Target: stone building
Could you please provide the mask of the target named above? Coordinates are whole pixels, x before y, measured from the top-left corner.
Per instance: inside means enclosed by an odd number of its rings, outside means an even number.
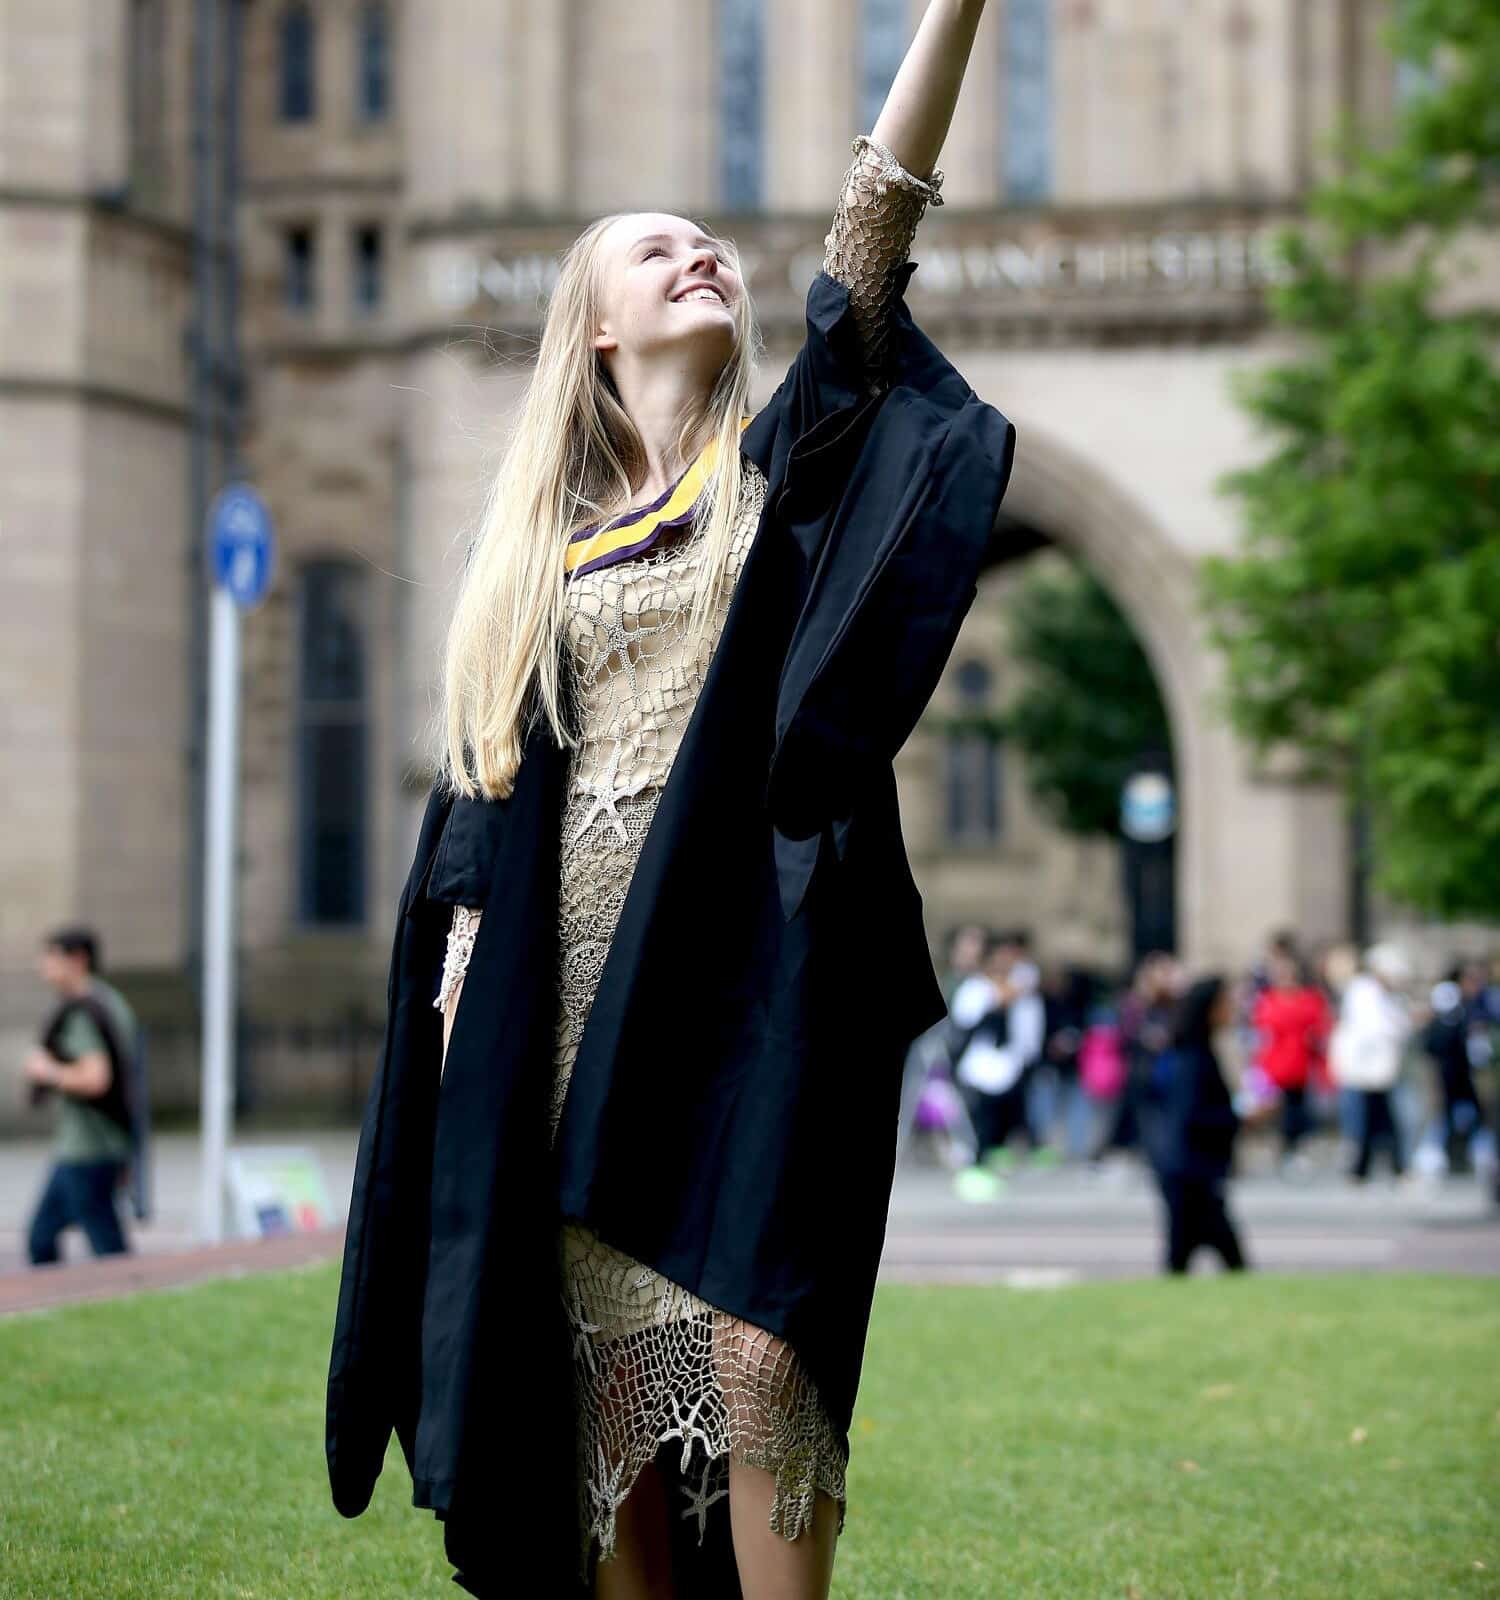
[[[279,579],[245,628],[241,913],[244,1015],[314,1071],[273,1082],[341,1094],[343,1056],[324,1030],[355,1009],[378,1014],[393,911],[426,781],[423,738],[451,586],[526,367],[556,253],[593,214],[649,206],[700,216],[739,240],[764,328],[767,394],[790,356],[852,134],[869,129],[922,6],[907,0],[242,0],[231,77],[240,157],[237,196],[217,235],[196,233],[193,140],[208,0],[0,0],[0,760],[8,825],[0,835],[0,1079],[9,1075],[43,1000],[30,968],[39,931],[68,919],[93,922],[163,1039],[181,1038],[180,1097],[190,1098],[198,901],[196,810],[203,634],[193,458],[193,251],[237,244],[237,293],[211,315],[231,319],[245,365],[240,459],[275,515]],[[909,304],[978,391],[1016,420],[1022,445],[995,556],[934,712],[1002,699],[1010,676],[999,596],[1015,578],[1006,558],[1052,543],[1094,569],[1140,634],[1170,711],[1180,805],[1175,905],[1180,946],[1191,959],[1243,961],[1270,925],[1339,932],[1347,903],[1343,826],[1334,800],[1258,774],[1210,706],[1216,673],[1194,608],[1194,562],[1235,542],[1235,518],[1213,481],[1256,448],[1226,380],[1273,351],[1262,310],[1266,230],[1296,210],[1341,115],[1385,119],[1402,85],[1379,40],[1379,0],[992,0],[942,165],[947,203],[923,222]],[[1068,841],[1028,801],[1022,765],[1003,749],[957,751],[931,726],[916,733],[899,762],[908,843],[936,937],[960,917],[1031,925],[1045,953],[1116,964],[1127,946],[1113,847]],[[222,427],[209,422],[206,489],[229,469]],[[230,100],[206,102],[221,136]]]

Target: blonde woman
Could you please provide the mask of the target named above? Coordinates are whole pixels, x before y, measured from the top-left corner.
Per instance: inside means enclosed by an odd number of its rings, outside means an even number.
[[[891,762],[932,693],[974,589],[1013,461],[1014,433],[914,326],[902,300],[915,226],[943,182],[935,168],[982,11],[982,0],[932,0],[870,136],[858,138],[807,304],[806,340],[772,400],[751,417],[757,324],[733,243],[669,212],[604,217],[566,252],[530,383],[458,596],[447,648],[442,760],[396,920],[386,1041],[362,1129],[328,1388],[328,1458],[336,1506],[353,1516],[367,1505],[393,1429],[412,1473],[415,1503],[439,1514],[458,1583],[474,1595],[717,1596],[823,1600],[845,1519],[849,1430],[889,1199],[905,1047],[945,1013],[901,840]]]

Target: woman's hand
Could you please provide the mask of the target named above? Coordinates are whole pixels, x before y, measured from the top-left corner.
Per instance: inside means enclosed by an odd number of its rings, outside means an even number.
[[[887,147],[907,171],[919,175],[929,174],[935,166],[949,128],[986,0],[930,0],[913,40],[894,79],[870,137]]]

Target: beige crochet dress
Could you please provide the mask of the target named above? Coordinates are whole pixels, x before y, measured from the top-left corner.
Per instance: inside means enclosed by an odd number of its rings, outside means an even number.
[[[678,1512],[696,1520],[701,1543],[709,1507],[728,1494],[728,1458],[762,1468],[776,1478],[769,1527],[790,1540],[811,1525],[817,1491],[830,1496],[844,1529],[846,1455],[808,1376],[787,1343],[728,1314],[611,1247],[585,1226],[565,1219],[559,1233],[564,1300],[573,1340],[578,1399],[580,1575],[589,1582],[591,1557],[610,1559],[616,1546],[616,1514],[643,1469],[669,1441],[678,1445],[687,1503]],[[765,477],[746,456],[727,579],[705,638],[695,649],[684,625],[702,547],[694,529],[663,537],[634,557],[575,576],[567,586],[571,684],[582,743],[571,755],[561,836],[558,1003],[548,1137],[554,1140],[580,1040],[641,848],[701,687],[764,506]],[[925,183],[904,170],[888,150],[861,136],[826,241],[825,271],[850,288],[853,319],[872,363],[882,358],[893,280],[927,204],[940,204],[941,172]],[[445,1012],[444,1050],[481,913],[455,908],[437,1006]]]

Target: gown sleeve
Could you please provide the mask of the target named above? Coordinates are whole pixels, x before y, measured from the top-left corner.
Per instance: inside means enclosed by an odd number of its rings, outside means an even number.
[[[421,901],[450,909],[442,972],[432,1006],[442,1013],[442,1072],[467,969],[506,824],[507,803],[468,799],[461,796],[453,798],[429,865],[416,890]]]
[[[848,289],[850,311],[871,387],[877,387],[886,365],[891,307],[900,291],[900,269],[906,262],[918,224],[929,205],[940,206],[943,174],[936,169],[925,182],[905,169],[889,149],[866,135],[859,135],[851,144],[854,158],[845,174],[830,231],[825,238],[824,272]]]

